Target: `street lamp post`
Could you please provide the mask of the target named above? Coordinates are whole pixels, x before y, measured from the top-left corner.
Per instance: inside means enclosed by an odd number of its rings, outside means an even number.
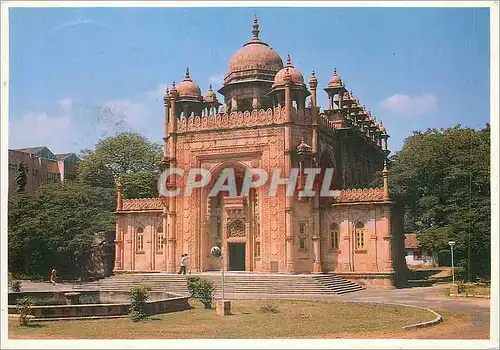
[[[229,301],[225,301],[225,285],[224,266],[224,262],[223,253],[220,247],[216,246],[215,246],[211,248],[211,253],[214,259],[220,259],[221,263],[221,268],[222,296],[222,300],[217,302],[217,314],[223,316],[230,314],[230,303]]]
[[[449,241],[448,244],[450,245],[451,249],[451,256],[452,274],[452,283],[455,284],[454,271],[454,263],[453,248],[455,244],[455,242],[453,241]]]

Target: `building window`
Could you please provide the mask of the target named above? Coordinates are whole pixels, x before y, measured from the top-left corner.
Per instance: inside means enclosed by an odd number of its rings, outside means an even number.
[[[332,250],[333,249],[339,249],[339,228],[338,224],[334,223],[333,222],[330,226],[330,238],[331,242],[330,242]]]
[[[162,226],[160,226],[157,228],[156,245],[156,251],[159,252],[163,251],[164,247],[164,235]]]
[[[138,228],[136,232],[136,251],[143,251],[144,247],[144,233],[143,228]]]
[[[14,172],[18,169],[17,168],[16,164],[9,164],[8,169],[10,170],[8,171],[12,171]]]
[[[300,223],[299,226],[299,248],[302,249],[307,249],[306,231],[304,223]]]
[[[365,245],[365,235],[364,224],[359,222],[355,225],[356,249],[364,249]]]
[[[255,254],[254,254],[256,258],[260,258],[261,251],[260,251],[261,249],[260,242],[255,242]]]
[[[37,169],[33,169],[33,177],[37,177],[38,175],[38,170]]]

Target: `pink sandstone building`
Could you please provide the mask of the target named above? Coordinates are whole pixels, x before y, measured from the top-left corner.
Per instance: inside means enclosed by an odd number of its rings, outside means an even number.
[[[182,169],[203,168],[209,170],[215,180],[224,168],[236,169],[238,187],[245,169],[259,168],[266,170],[281,169],[283,174],[289,174],[291,168],[335,168],[330,188],[342,190],[340,196],[304,198],[285,196],[285,186],[280,186],[276,196],[267,196],[269,184],[251,190],[248,196],[229,196],[226,192],[214,197],[207,196],[214,181],[209,186],[194,190],[190,196],[126,200],[122,198],[123,188],[118,183],[117,192],[115,273],[138,272],[177,272],[181,254],[189,253],[189,268],[193,273],[221,269],[221,261],[212,259],[210,251],[213,246],[221,246],[224,253],[222,262],[227,270],[261,273],[332,273],[378,285],[391,285],[399,265],[400,248],[404,236],[396,223],[402,220],[390,197],[387,178],[389,173],[384,166],[388,153],[386,130],[345,86],[336,70],[325,88],[330,105],[323,111],[317,104],[318,81],[313,70],[307,85],[302,74],[292,63],[289,54],[284,65],[281,56],[259,38],[259,25],[256,17],[253,26],[253,38],[232,56],[223,85],[218,92],[225,97],[221,104],[211,86],[204,96],[187,69],[184,81],[167,90],[164,100],[164,155],[161,167]],[[366,188],[373,175],[382,170],[383,188]],[[169,177],[167,187],[183,188],[184,184],[179,178]],[[299,190],[304,181],[302,171],[299,175]]]

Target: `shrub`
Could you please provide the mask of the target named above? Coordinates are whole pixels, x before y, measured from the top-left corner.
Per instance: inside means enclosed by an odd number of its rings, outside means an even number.
[[[20,299],[19,299],[17,303],[17,306],[20,310],[20,315],[19,320],[20,326],[25,326],[29,325],[29,316],[32,316],[32,308],[33,304],[32,300],[28,297],[24,297]]]
[[[141,320],[146,319],[148,316],[146,301],[148,300],[149,296],[149,291],[152,289],[148,286],[143,285],[133,286],[130,290],[131,296],[131,306],[129,310],[129,315],[133,322],[137,322]]]
[[[272,304],[271,303],[267,303],[260,307],[260,311],[263,313],[268,314],[276,314],[280,312],[278,308]]]
[[[15,280],[11,282],[11,287],[13,292],[19,292],[21,291],[22,283],[20,280]]]
[[[465,283],[463,281],[459,281],[455,284],[457,284],[458,293],[462,293],[466,292],[467,287]]]
[[[195,276],[191,276],[187,278],[188,289],[192,297],[201,301],[206,309],[212,308],[212,303],[214,296],[215,290],[215,286],[213,281]]]

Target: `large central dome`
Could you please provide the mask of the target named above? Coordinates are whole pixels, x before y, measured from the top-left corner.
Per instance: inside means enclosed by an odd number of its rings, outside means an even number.
[[[259,25],[256,17],[254,18],[253,31],[253,39],[248,42],[232,56],[229,65],[229,69],[224,80],[225,84],[237,81],[256,79],[273,80],[275,74],[283,68],[283,61],[277,52],[270,48],[268,44],[260,40],[258,36],[259,32]]]

